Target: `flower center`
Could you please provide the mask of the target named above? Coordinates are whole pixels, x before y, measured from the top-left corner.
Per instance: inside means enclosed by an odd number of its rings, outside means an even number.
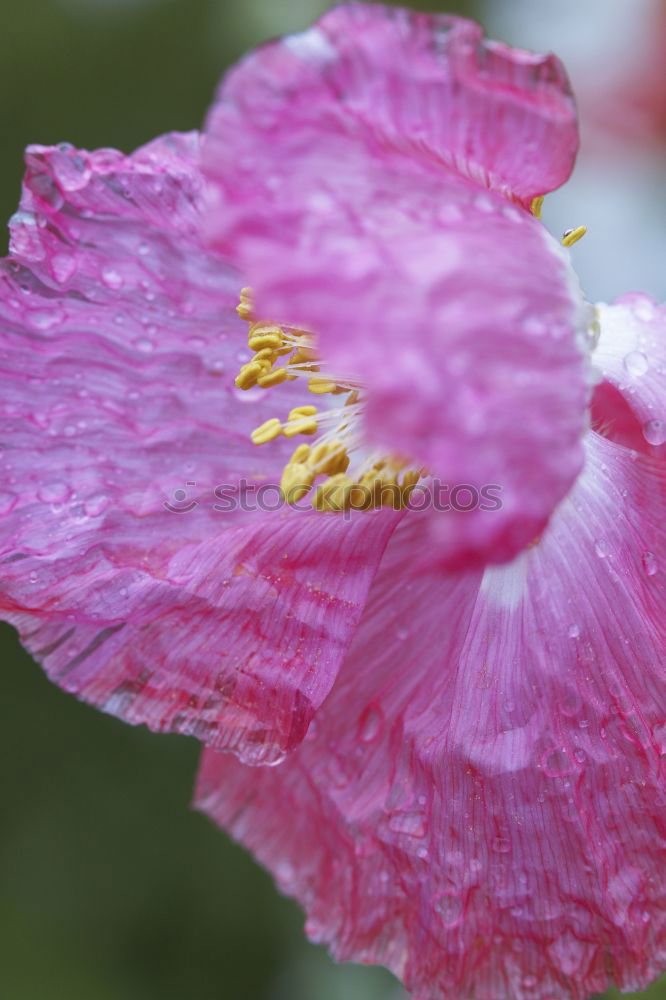
[[[263,445],[281,436],[292,438],[302,435],[313,437],[313,444],[302,443],[297,447],[283,471],[280,485],[286,502],[294,505],[315,489],[312,505],[318,511],[368,510],[386,506],[398,509],[405,507],[416,484],[424,473],[406,459],[365,449],[361,429],[361,418],[365,402],[364,386],[356,378],[327,374],[317,353],[315,336],[308,331],[257,319],[254,313],[251,289],[243,288],[237,310],[239,316],[249,324],[248,345],[255,355],[241,367],[234,384],[243,391],[253,388],[269,389],[296,379],[306,380],[308,392],[317,397],[330,397],[330,406],[323,407],[305,403],[291,410],[285,420],[272,418],[254,430],[250,438],[255,445]]]

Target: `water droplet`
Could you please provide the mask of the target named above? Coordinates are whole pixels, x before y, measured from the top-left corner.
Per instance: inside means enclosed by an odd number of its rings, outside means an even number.
[[[103,283],[109,288],[114,290],[122,288],[124,284],[124,280],[122,276],[118,271],[111,267],[106,267],[102,269],[101,276]]]
[[[70,487],[64,481],[54,481],[40,487],[38,494],[38,499],[48,504],[58,503],[62,503],[70,497],[71,493]]]
[[[134,346],[139,350],[145,353],[151,353],[154,349],[154,345],[152,341],[146,338],[139,338],[134,341]]]
[[[47,310],[32,312],[29,317],[31,325],[38,330],[48,330],[60,323],[63,318],[63,314],[58,310]]]
[[[459,924],[463,915],[463,901],[460,894],[451,889],[443,892],[435,898],[434,904],[434,908],[441,918],[444,926],[451,928]]]
[[[497,853],[508,853],[510,850],[510,842],[506,837],[495,837],[491,843],[491,849]]]
[[[416,838],[420,838],[425,836],[425,816],[422,810],[409,810],[411,811],[395,812],[390,816],[388,824],[390,830],[394,832],[407,835]]]
[[[234,396],[238,401],[246,404],[255,402],[263,397],[263,390],[259,388],[255,389],[242,390],[234,386],[231,391]]]
[[[71,255],[63,253],[58,253],[52,258],[51,265],[53,274],[56,281],[62,284],[72,277],[77,269],[77,262],[75,257]]]
[[[409,634],[408,630],[404,627],[400,627],[396,629],[395,636],[400,641],[404,641],[408,638]]]
[[[574,751],[574,758],[580,763],[584,763],[587,756],[585,752],[582,748],[579,748]]]
[[[640,351],[636,350],[627,354],[624,359],[624,367],[629,374],[635,377],[640,377],[646,374],[649,368],[649,363],[645,354]]]
[[[532,989],[536,986],[537,980],[535,976],[529,975],[525,975],[522,980],[522,984],[523,988],[528,989]]]
[[[328,773],[334,785],[339,789],[346,787],[349,783],[349,777],[343,763],[337,757],[333,756],[329,759],[328,768]]]
[[[361,742],[368,743],[372,742],[378,739],[383,729],[384,719],[383,713],[380,707],[376,705],[368,705],[359,720],[358,731],[358,737]]]
[[[658,571],[658,565],[656,557],[651,551],[645,551],[642,555],[642,564],[646,574],[651,577],[656,575]]]
[[[598,539],[595,543],[595,549],[596,555],[600,558],[604,558],[608,557],[611,553],[608,543],[603,539]]]
[[[654,418],[646,422],[643,426],[643,434],[647,442],[654,446],[659,446],[666,442],[666,424],[663,419]]]
[[[54,175],[61,188],[66,191],[79,190],[87,184],[91,175],[86,160],[76,152],[70,144],[62,143],[58,146],[58,151],[52,154],[51,161]]]
[[[85,501],[84,507],[86,514],[90,517],[96,517],[101,515],[108,507],[110,502],[108,497],[103,494],[98,494]]]
[[[572,639],[577,639],[580,635],[580,628],[576,623],[569,625],[568,633],[568,637]]]
[[[568,753],[565,748],[554,748],[546,753],[542,759],[542,764],[545,774],[549,777],[562,777],[570,774],[575,770]]]

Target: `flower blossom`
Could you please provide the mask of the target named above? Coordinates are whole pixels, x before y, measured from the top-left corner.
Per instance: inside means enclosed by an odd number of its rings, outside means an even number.
[[[356,4],[333,9],[309,32],[269,44],[248,57],[224,79],[204,135],[167,136],[130,155],[32,146],[0,292],[0,346],[4,378],[0,550],[0,610],[54,682],[132,723],[195,735],[205,744],[195,803],[250,849],[307,912],[307,933],[343,959],[388,965],[418,1000],[586,997],[612,983],[635,989],[658,974],[664,961],[663,853],[664,651],[666,308],[638,294],[592,309],[583,297],[567,253],[537,219],[539,199],[567,179],[577,151],[576,113],[561,64],[484,40],[479,27],[462,19]],[[411,502],[433,479],[473,491],[498,486],[500,506],[443,512]],[[249,510],[240,494],[279,481],[290,506]]]

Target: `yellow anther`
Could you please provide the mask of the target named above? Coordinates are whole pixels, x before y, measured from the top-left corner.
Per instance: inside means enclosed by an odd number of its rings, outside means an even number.
[[[256,351],[268,348],[274,351],[284,347],[284,341],[280,329],[273,324],[261,323],[255,323],[251,325],[248,334],[248,345],[251,349]]]
[[[248,321],[252,320],[253,299],[252,288],[246,287],[241,290],[239,303],[236,310],[241,319]]]
[[[310,392],[320,395],[339,392],[339,388],[336,382],[322,377],[314,377],[308,380],[308,387]]]
[[[257,351],[251,361],[268,361],[272,365],[276,359],[279,352],[277,352],[269,348],[264,348]]]
[[[313,448],[308,460],[308,465],[315,470],[317,474],[325,474],[330,476],[347,471],[350,459],[342,441],[335,440],[330,442],[323,442]]]
[[[537,219],[541,219],[543,203],[544,203],[544,196],[538,196],[533,198],[531,204],[530,209],[532,213]]]
[[[287,503],[293,504],[305,497],[312,487],[316,474],[309,466],[299,462],[290,462],[285,468],[282,475],[280,484],[283,495]],[[295,455],[299,452],[298,448]]]
[[[262,388],[268,388],[282,383],[286,381],[288,376],[287,370],[282,367],[268,372],[257,379],[257,384]]]
[[[300,444],[295,450],[290,460],[290,464],[294,464],[305,463],[309,457],[311,450],[310,446],[306,444]]]
[[[290,420],[303,417],[314,416],[317,414],[317,407],[310,405],[302,405],[291,410],[288,419]]]
[[[423,471],[409,468],[409,463],[394,456],[381,458],[353,475],[348,475],[350,456],[347,446],[357,448],[352,430],[355,422],[355,411],[341,407],[327,410],[326,421],[335,415],[335,439],[321,441],[313,446],[302,444],[296,448],[281,477],[281,489],[287,502],[293,504],[303,499],[315,486],[320,476],[323,480],[315,490],[313,506],[320,511],[378,508],[382,506],[404,508]],[[313,334],[288,326],[282,327],[268,321],[255,319],[251,289],[243,288],[237,313],[249,323],[248,343],[254,354],[242,367],[235,381],[237,388],[248,389],[256,385],[267,388],[295,379],[304,372],[313,373],[308,382],[309,390],[316,395],[345,395],[345,407],[354,407],[362,402],[362,392],[350,385],[320,374],[319,364]],[[321,419],[317,406],[306,404],[292,408],[285,423],[276,418],[269,419],[251,432],[251,440],[256,445],[267,443],[282,435],[289,438],[317,433]]]
[[[285,436],[289,438],[301,434],[315,434],[319,426],[316,419],[317,407],[310,405],[305,405],[291,410],[288,417],[288,421],[284,429]]]
[[[284,432],[285,437],[290,438],[300,434],[307,435],[316,433],[318,426],[316,419],[312,418],[302,418],[291,420],[285,425]]]
[[[249,389],[256,385],[258,376],[262,374],[262,366],[256,362],[251,362],[242,366],[241,370],[235,380],[236,387],[243,390]]]
[[[294,352],[290,360],[291,365],[304,365],[311,366],[305,370],[318,370],[311,364],[317,360],[317,354],[313,349],[306,347],[298,347]]]
[[[562,245],[567,248],[571,247],[581,239],[587,233],[587,226],[580,226],[575,229],[565,231],[562,238]]]
[[[260,445],[268,442],[274,439],[280,435],[282,431],[282,424],[276,417],[268,420],[251,432],[251,440],[256,445]]]
[[[333,476],[317,488],[312,505],[319,511],[340,511],[348,508],[351,494],[355,486],[354,481],[342,473]]]

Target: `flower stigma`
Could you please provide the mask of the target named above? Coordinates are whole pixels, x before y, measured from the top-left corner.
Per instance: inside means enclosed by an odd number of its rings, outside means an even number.
[[[425,472],[399,456],[366,451],[359,425],[365,403],[364,387],[358,379],[323,373],[314,335],[308,331],[255,318],[252,289],[242,288],[237,314],[248,323],[248,346],[255,354],[242,367],[234,382],[238,389],[269,389],[289,381],[304,380],[311,396],[331,398],[328,408],[306,403],[292,409],[285,420],[271,418],[252,431],[251,440],[256,445],[263,445],[281,436],[292,438],[299,436],[314,437],[313,444],[299,443],[283,471],[280,486],[286,502],[294,506],[314,489],[312,507],[321,512],[336,512],[354,509],[369,510],[384,507],[404,509],[414,488]]]

